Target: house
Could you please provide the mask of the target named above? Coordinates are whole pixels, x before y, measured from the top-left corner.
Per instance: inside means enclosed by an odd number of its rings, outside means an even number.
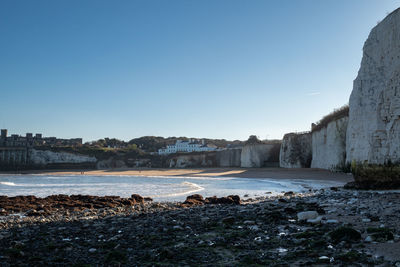
[[[165,155],[180,152],[189,152],[187,153],[194,152],[214,151],[218,149],[214,146],[206,145],[204,141],[200,142],[197,140],[191,140],[187,141],[177,140],[175,145],[167,145],[167,147],[158,150],[158,154],[161,155]]]

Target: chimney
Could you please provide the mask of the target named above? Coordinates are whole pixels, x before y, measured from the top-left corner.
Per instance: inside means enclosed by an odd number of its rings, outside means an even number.
[[[8,132],[7,129],[1,129],[1,139],[6,139],[7,137]]]

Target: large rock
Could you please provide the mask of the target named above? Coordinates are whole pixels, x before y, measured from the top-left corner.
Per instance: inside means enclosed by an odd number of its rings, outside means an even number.
[[[30,153],[30,159],[31,163],[38,165],[61,164],[73,164],[90,163],[94,163],[98,160],[94,157],[64,152],[55,152],[47,150],[40,150],[32,149]]]
[[[311,135],[310,131],[305,133],[290,133],[285,135],[282,141],[280,152],[280,167],[287,168],[309,168],[311,164],[312,154]]]
[[[69,210],[80,211],[88,209],[99,209],[120,207],[131,206],[137,204],[143,204],[145,200],[141,195],[134,194],[129,198],[122,198],[118,196],[102,196],[80,195],[51,195],[44,198],[41,198],[30,195],[26,196],[16,196],[14,197],[0,196],[0,208],[2,211],[7,213],[24,212],[29,216],[34,216],[47,215],[60,210]]]
[[[372,30],[364,45],[361,66],[357,77],[354,82],[349,104],[350,104],[349,121],[347,133],[347,144],[346,149],[348,162],[354,161],[381,164],[389,160],[395,162],[400,160],[400,8],[389,14],[389,15]]]
[[[346,134],[348,122],[348,115],[339,119],[329,122],[326,126],[312,132],[312,157],[311,168],[319,168],[331,170],[335,170],[344,167],[346,158]]]
[[[245,167],[249,168],[254,167],[263,167],[270,163],[274,162],[274,154],[279,155],[279,150],[280,144],[278,143],[276,144],[248,144],[243,147],[241,153],[241,167]],[[278,162],[277,155],[276,157],[276,163]]]

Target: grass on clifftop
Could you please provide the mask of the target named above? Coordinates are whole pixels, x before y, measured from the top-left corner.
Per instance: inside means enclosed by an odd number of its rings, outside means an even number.
[[[331,113],[323,117],[321,120],[314,124],[312,124],[312,128],[311,130],[312,132],[317,131],[325,127],[327,127],[328,124],[333,121],[338,120],[349,115],[349,105],[345,105],[338,109],[336,109]]]

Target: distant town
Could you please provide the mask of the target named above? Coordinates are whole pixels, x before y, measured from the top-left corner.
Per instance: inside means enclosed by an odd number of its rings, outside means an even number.
[[[41,133],[37,133],[34,135],[31,133],[27,133],[23,136],[17,134],[13,134],[10,136],[8,136],[8,129],[1,129],[0,146],[3,147],[23,147],[42,146],[46,145],[47,146],[75,146],[82,145],[82,138],[61,139],[54,137],[43,137]]]
[[[230,141],[214,139],[201,139],[181,137],[173,137],[165,138],[161,137],[147,136],[133,139],[128,142],[113,138],[106,138],[84,143],[82,138],[77,138],[65,139],[54,137],[43,137],[42,133],[27,133],[23,136],[18,134],[13,134],[9,135],[7,129],[1,129],[0,144],[0,148],[49,147],[74,147],[83,146],[102,147],[111,149],[132,148],[132,144],[138,148],[146,152],[154,152],[160,155],[164,155],[183,152],[198,152],[215,151],[222,148],[237,148],[243,146],[244,142],[238,140],[234,141]]]

